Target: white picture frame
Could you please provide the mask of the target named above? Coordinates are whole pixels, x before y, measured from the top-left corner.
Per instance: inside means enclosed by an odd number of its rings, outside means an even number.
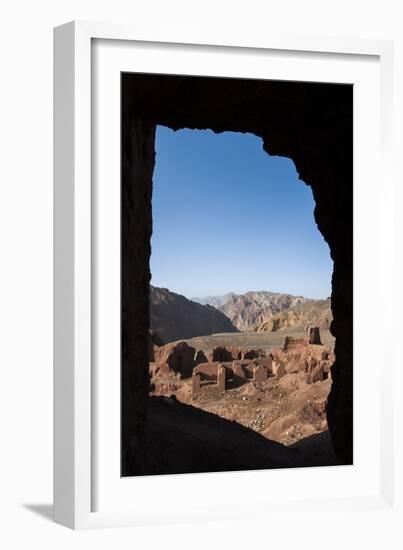
[[[94,483],[102,482],[94,451],[99,450],[95,428],[99,409],[94,406],[99,388],[93,383],[94,366],[92,362],[94,302],[97,298],[92,283],[95,269],[100,266],[94,258],[94,233],[100,228],[93,222],[91,213],[94,206],[94,190],[92,178],[92,148],[95,139],[92,130],[94,66],[93,45],[102,40],[145,45],[146,52],[142,59],[141,71],[149,64],[149,72],[157,71],[146,48],[158,47],[160,53],[174,45],[177,50],[201,52],[208,48],[210,57],[232,48],[252,56],[254,52],[275,52],[309,58],[319,53],[328,56],[328,60],[358,56],[376,59],[379,75],[380,120],[378,149],[384,184],[378,206],[380,221],[379,237],[381,241],[382,268],[375,275],[386,289],[393,283],[393,273],[389,270],[396,249],[390,215],[393,210],[392,133],[393,105],[393,44],[387,41],[305,36],[232,37],[229,30],[219,37],[212,36],[206,31],[200,38],[186,36],[186,32],[156,36],[127,25],[83,22],[72,22],[55,29],[54,54],[55,68],[55,277],[54,464],[54,499],[55,521],[72,528],[84,528],[169,522],[227,518],[236,518],[241,514],[242,497],[230,494],[230,504],[223,511],[219,501],[217,507],[181,501],[179,495],[191,497],[190,483],[200,490],[207,480],[187,475],[186,483],[178,476],[165,476],[157,485],[165,484],[167,492],[174,477],[178,494],[170,504],[171,513],[165,513],[164,503],[156,510],[153,502],[146,502],[147,491],[153,486],[153,478],[137,478],[136,496],[129,505],[115,489],[109,507],[94,512]],[[354,488],[354,475],[345,471],[345,481],[351,490],[340,489],[341,474],[325,469],[313,469],[302,474],[307,477],[320,476],[319,486],[325,485],[333,474],[333,483],[340,490],[327,497],[320,493],[308,495],[303,507],[314,512],[325,506],[330,510],[340,510],[347,506],[353,510],[393,510],[394,495],[393,424],[388,420],[396,413],[382,383],[372,383],[372,396],[380,398],[379,427],[377,466],[380,474],[374,487],[369,490]],[[288,512],[297,512],[304,497],[302,484],[301,492],[280,502],[276,497],[257,499],[255,492],[247,502],[253,514],[273,513],[286,505]],[[237,495],[245,494],[248,485],[260,486],[265,472],[210,474],[230,492],[228,480],[237,478]],[[391,347],[387,352],[390,384],[395,358]],[[282,478],[299,475],[295,470],[277,472]],[[373,359],[374,379],[379,373]],[[362,480],[363,484],[372,473],[368,470]],[[259,502],[259,513],[252,505]],[[193,71],[199,70],[195,61]],[[106,469],[103,477],[110,475]]]

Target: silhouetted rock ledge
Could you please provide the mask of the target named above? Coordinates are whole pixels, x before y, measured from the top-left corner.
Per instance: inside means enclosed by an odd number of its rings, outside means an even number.
[[[226,420],[218,416],[181,403],[174,398],[160,397],[151,397],[148,401],[146,432],[147,436],[146,469],[144,475],[190,473],[299,467],[309,465],[300,451],[269,440],[256,432],[237,423]]]

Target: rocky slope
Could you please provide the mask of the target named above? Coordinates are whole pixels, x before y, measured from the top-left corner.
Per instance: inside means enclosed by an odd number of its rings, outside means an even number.
[[[330,298],[323,300],[309,300],[298,304],[274,315],[269,315],[267,319],[255,327],[255,332],[274,332],[291,328],[299,328],[302,330],[306,330],[308,326],[313,325],[319,326],[322,329],[329,329],[332,318]]]
[[[283,311],[300,303],[304,303],[308,300],[301,296],[294,296],[289,294],[277,293],[265,291],[251,291],[241,295],[234,295],[227,301],[217,308],[222,312],[230,319],[236,328],[243,331],[254,330],[256,326],[259,326],[271,316]]]
[[[202,305],[188,299],[181,295],[171,292],[167,289],[150,286],[150,329],[156,332],[165,344],[166,343],[198,336],[210,335],[216,333],[222,333],[237,332],[236,328],[227,316],[210,305]]]

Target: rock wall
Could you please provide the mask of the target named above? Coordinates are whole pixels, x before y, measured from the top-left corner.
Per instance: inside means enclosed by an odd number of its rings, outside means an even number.
[[[124,389],[127,375],[131,386],[124,390],[136,404],[135,409],[123,398],[123,418],[131,417],[129,424],[123,420],[123,426],[133,426],[123,437],[139,442],[144,440],[145,389],[148,323],[149,241],[151,230],[151,181],[154,162],[153,135],[155,125],[165,125],[175,130],[183,128],[249,132],[261,137],[264,150],[270,154],[292,158],[300,178],[311,187],[316,204],[314,215],[318,228],[329,245],[334,265],[331,300],[333,316],[331,331],[336,338],[335,350],[336,360],[332,368],[332,386],[327,406],[328,424],[339,460],[351,464],[353,457],[352,387],[353,302],[352,298],[353,266],[353,169],[352,128],[353,88],[349,85],[138,74],[122,74],[123,133],[122,138],[122,186],[130,188],[122,193],[123,211],[122,238],[126,241],[126,232],[130,235],[132,254],[123,263],[122,293],[126,289],[135,306],[125,300],[126,310],[123,316],[123,326],[128,319],[129,325],[122,332],[131,334],[132,344],[123,336],[122,383]],[[128,290],[123,278],[134,283]],[[135,445],[125,452],[131,455]],[[137,458],[128,461],[137,464]],[[139,371],[135,376],[131,370]]]
[[[146,447],[146,435],[144,427],[146,412],[146,402],[149,386],[148,366],[149,338],[149,285],[150,281],[149,260],[151,250],[150,243],[152,223],[151,208],[152,177],[154,161],[155,126],[131,114],[128,102],[122,101],[122,112],[121,141],[122,146],[121,199],[121,300],[122,307],[121,340],[121,436],[123,444],[121,451],[121,475],[132,475],[142,473],[144,468]]]

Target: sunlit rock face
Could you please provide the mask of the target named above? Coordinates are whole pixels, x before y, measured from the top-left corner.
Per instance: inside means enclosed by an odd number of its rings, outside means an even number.
[[[145,425],[148,384],[149,273],[152,175],[154,164],[154,132],[157,124],[173,128],[210,129],[216,132],[229,131],[251,132],[262,138],[264,150],[269,154],[288,157],[293,160],[301,180],[311,187],[316,204],[314,215],[319,230],[329,245],[334,264],[331,301],[333,317],[331,332],[336,337],[335,362],[332,368],[332,385],[326,410],[329,427],[337,454],[343,463],[351,463],[353,458],[352,390],[353,372],[353,241],[352,236],[353,210],[352,85],[343,85],[138,74],[123,74],[122,79],[122,307],[123,311],[122,350],[122,432],[131,441],[122,458],[122,473],[126,475],[141,470],[146,442]]]

